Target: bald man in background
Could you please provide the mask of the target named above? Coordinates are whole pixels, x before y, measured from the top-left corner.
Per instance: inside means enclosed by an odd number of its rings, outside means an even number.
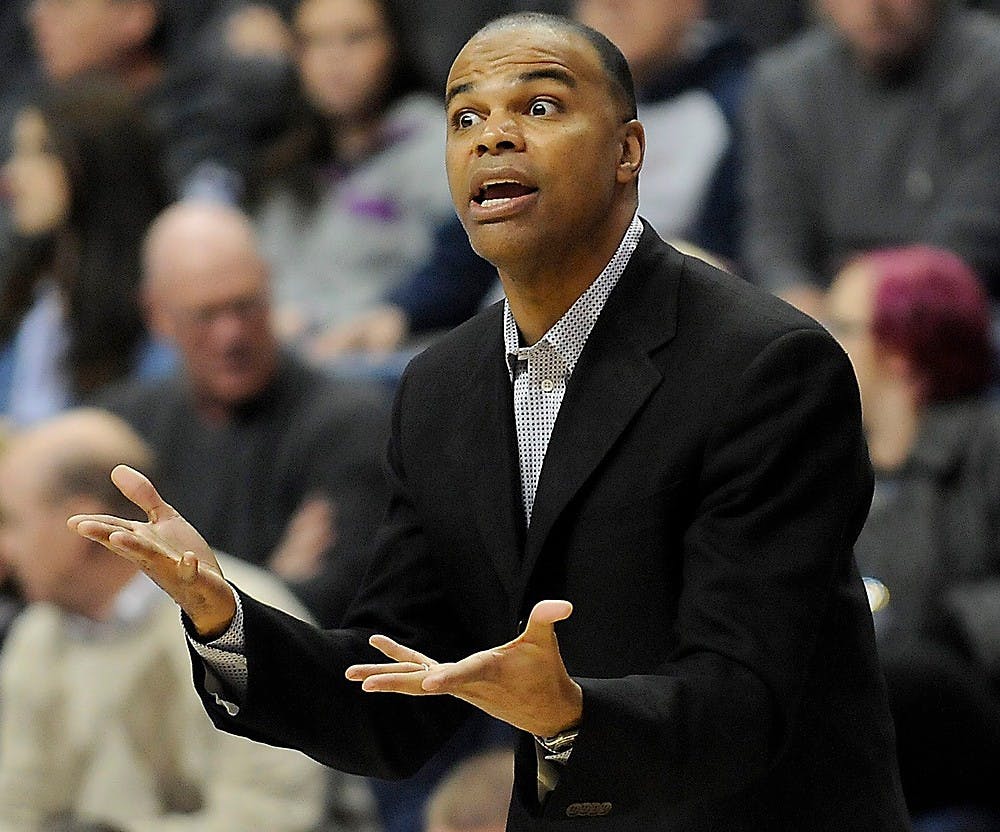
[[[387,398],[380,388],[342,382],[308,366],[280,347],[271,322],[270,277],[250,223],[238,209],[209,202],[184,201],[166,210],[152,225],[145,245],[143,295],[151,330],[178,349],[182,369],[175,377],[152,384],[128,384],[103,396],[98,403],[125,418],[156,449],[160,459],[159,484],[164,495],[196,523],[212,546],[268,568],[285,580],[322,624],[336,624],[354,593],[364,571],[369,540],[384,508],[385,485],[378,467],[388,423]]]

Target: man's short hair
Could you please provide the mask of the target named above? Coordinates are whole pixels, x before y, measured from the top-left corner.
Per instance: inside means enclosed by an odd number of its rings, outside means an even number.
[[[71,452],[59,453],[53,461],[45,488],[47,499],[56,502],[79,496],[94,498],[106,507],[107,513],[135,520],[146,520],[145,514],[119,491],[110,478],[110,471],[121,462],[155,477],[154,453],[150,447],[132,428],[128,423],[116,415],[99,409],[82,408],[66,414],[66,418],[71,418],[74,413],[105,422],[108,430],[117,432],[113,441],[96,442],[92,445],[82,444]]]
[[[55,502],[69,498],[82,496],[94,498],[106,507],[106,513],[132,520],[147,520],[145,514],[119,491],[110,478],[109,473],[117,462],[109,464],[108,460],[82,454],[80,456],[66,460],[55,468],[48,490],[49,498]],[[148,467],[142,469],[152,476],[156,476],[154,472]],[[131,466],[137,468],[141,462]]]
[[[623,108],[624,114],[623,120],[631,120],[637,118],[637,104],[633,77],[626,58],[615,44],[600,32],[574,19],[560,15],[540,12],[519,12],[494,19],[483,26],[476,34],[495,31],[523,25],[540,25],[569,30],[585,38],[597,51],[612,92]]]

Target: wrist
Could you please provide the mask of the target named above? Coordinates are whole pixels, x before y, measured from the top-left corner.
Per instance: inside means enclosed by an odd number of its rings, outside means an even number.
[[[233,590],[229,586],[229,597],[225,599],[228,603],[222,602],[209,608],[186,612],[196,635],[199,640],[206,643],[214,640],[226,633],[232,624],[236,614],[236,599]]]
[[[545,724],[539,725],[540,730],[532,732],[538,737],[551,737],[576,728],[581,723],[583,714],[583,696],[582,689],[572,678],[568,678],[564,695],[560,699],[559,706],[551,715],[551,719],[547,720]]]
[[[561,708],[558,717],[552,724],[558,726],[554,730],[534,735],[537,743],[543,751],[545,759],[555,763],[565,764],[568,760],[579,732],[583,713],[582,688],[569,677],[566,695],[563,700],[565,707]]]

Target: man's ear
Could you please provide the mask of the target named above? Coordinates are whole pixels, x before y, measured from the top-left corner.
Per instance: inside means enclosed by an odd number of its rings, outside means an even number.
[[[106,503],[92,496],[80,494],[67,497],[63,502],[62,508],[66,513],[67,518],[79,514],[108,514],[108,507]]]
[[[176,339],[176,323],[174,317],[165,310],[162,303],[158,303],[155,297],[155,292],[148,285],[144,284],[140,287],[139,296],[139,301],[147,326],[151,333],[159,339],[173,344]]]
[[[636,119],[632,119],[624,124],[620,147],[620,157],[617,172],[618,181],[623,184],[634,181],[637,177],[643,162],[646,142],[643,124]]]
[[[108,514],[108,507],[105,503],[87,495],[73,495],[61,501],[58,507],[59,514],[64,515],[64,520],[79,514]],[[97,548],[104,548],[99,544],[83,537],[68,528],[65,530],[76,538],[76,549],[80,557],[86,557]]]

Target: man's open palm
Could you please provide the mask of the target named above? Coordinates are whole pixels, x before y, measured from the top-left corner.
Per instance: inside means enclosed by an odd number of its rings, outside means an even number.
[[[347,679],[361,682],[365,691],[428,695],[451,694],[497,718],[538,736],[550,736],[579,723],[582,712],[582,692],[566,671],[559,652],[553,624],[571,615],[572,606],[568,601],[548,600],[535,604],[523,633],[506,644],[473,654],[457,662],[440,663],[385,636],[373,635],[370,644],[395,661],[386,664],[356,665],[347,669]]]
[[[225,581],[215,556],[203,537],[160,496],[148,478],[128,466],[119,465],[112,471],[111,478],[122,494],[144,511],[148,519],[144,522],[104,515],[76,515],[67,521],[69,526],[85,537],[100,543],[116,554],[133,562],[173,598],[191,619],[199,635],[209,638],[219,635],[227,629],[235,612],[235,601],[232,590]]]

